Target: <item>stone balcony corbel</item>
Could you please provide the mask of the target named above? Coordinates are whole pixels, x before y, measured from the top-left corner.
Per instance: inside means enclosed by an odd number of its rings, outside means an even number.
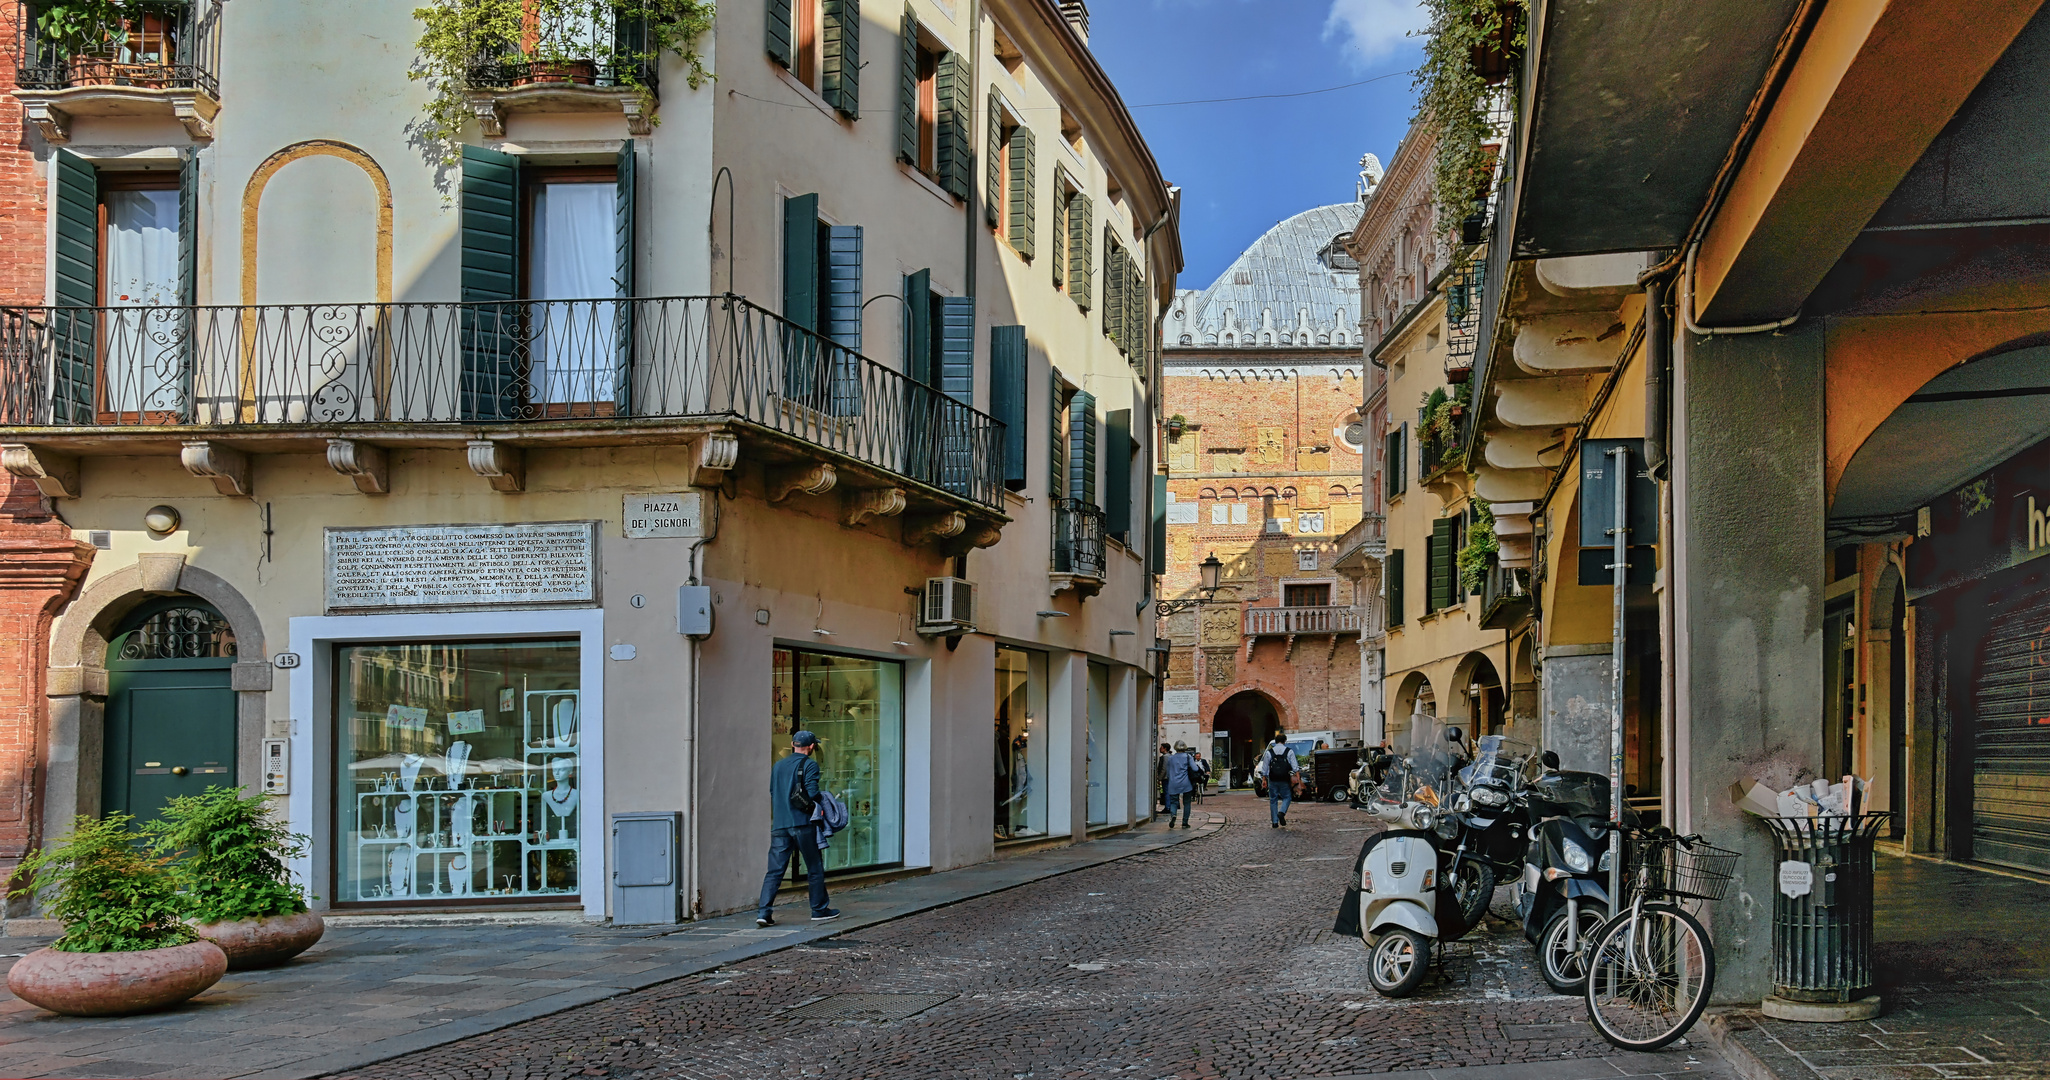
[[[965,513],[955,511],[907,519],[904,526],[904,541],[907,546],[918,546],[929,542],[949,539],[962,534],[967,529],[968,519]]]
[[[13,95],[21,102],[26,119],[54,146],[70,143],[72,124],[77,117],[139,118],[168,117],[176,120],[195,142],[214,138],[213,124],[221,105],[208,91],[191,87],[148,87],[128,85],[86,85],[54,90],[13,89]]]
[[[798,491],[812,495],[821,495],[831,490],[837,482],[837,472],[833,466],[824,462],[791,466],[776,467],[768,470],[765,479],[768,501],[772,504],[781,502]]]
[[[327,462],[334,471],[351,479],[359,492],[366,494],[384,494],[389,492],[388,471],[388,454],[383,448],[354,440],[330,439],[327,446]]]
[[[78,499],[80,495],[78,459],[74,456],[57,453],[22,444],[0,444],[0,469],[11,475],[31,480],[45,498]]]
[[[247,497],[251,495],[249,458],[240,452],[210,441],[189,441],[182,444],[180,458],[182,466],[192,475],[211,480],[220,495]]]
[[[738,466],[740,446],[738,437],[731,433],[714,431],[697,438],[693,474],[689,482],[691,486],[706,488],[720,488],[730,472]]]
[[[524,454],[519,447],[488,440],[470,440],[466,447],[466,461],[471,471],[488,479],[492,488],[503,493],[518,493],[524,491],[525,469]]]
[[[1628,329],[1609,311],[1535,315],[1517,328],[1512,350],[1515,363],[1526,372],[1541,376],[1567,375],[1608,370],[1613,367],[1622,345],[1628,337]]]
[[[907,493],[901,487],[859,489],[847,492],[845,496],[842,523],[850,527],[857,527],[874,517],[885,517],[900,515],[908,505]]]

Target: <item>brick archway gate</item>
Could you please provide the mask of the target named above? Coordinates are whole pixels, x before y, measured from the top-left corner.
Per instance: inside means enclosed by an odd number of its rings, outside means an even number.
[[[1213,733],[1227,737],[1230,748],[1230,773],[1232,786],[1251,784],[1251,769],[1260,748],[1278,732],[1287,731],[1288,723],[1283,704],[1268,692],[1254,688],[1245,688],[1230,694],[1219,704],[1213,719]]]

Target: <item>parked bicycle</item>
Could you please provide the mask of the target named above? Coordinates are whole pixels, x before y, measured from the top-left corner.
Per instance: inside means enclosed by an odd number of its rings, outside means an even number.
[[[1698,1020],[1714,990],[1714,952],[1707,933],[1681,901],[1720,901],[1729,887],[1738,853],[1710,845],[1700,836],[1676,836],[1667,829],[1635,831],[1626,846],[1625,892],[1630,906],[1598,929],[1587,966],[1585,996],[1590,1020],[1609,1043],[1626,1050],[1649,1051],[1666,1046],[1685,1033]]]

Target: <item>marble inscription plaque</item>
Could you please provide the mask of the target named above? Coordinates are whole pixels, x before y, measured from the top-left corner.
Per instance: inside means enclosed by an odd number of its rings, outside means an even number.
[[[326,606],[329,613],[579,605],[596,602],[596,522],[580,521],[501,525],[459,525],[376,528],[331,528],[326,531]]]

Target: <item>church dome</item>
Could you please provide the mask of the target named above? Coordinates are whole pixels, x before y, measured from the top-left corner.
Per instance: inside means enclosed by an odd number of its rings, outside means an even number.
[[[1362,344],[1358,330],[1359,286],[1356,264],[1343,245],[1358,224],[1364,207],[1355,202],[1308,209],[1280,222],[1249,247],[1207,289],[1179,291],[1163,328],[1167,348],[1198,348],[1207,346],[1331,348]]]

